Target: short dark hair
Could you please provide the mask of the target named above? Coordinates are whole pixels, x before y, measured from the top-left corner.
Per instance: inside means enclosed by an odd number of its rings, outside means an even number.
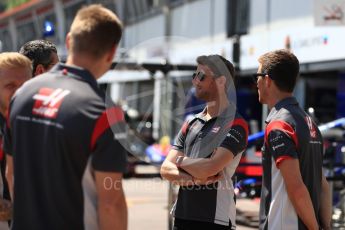
[[[35,72],[37,66],[40,64],[44,66],[44,68],[48,68],[49,65],[52,64],[53,59],[52,61],[51,57],[52,53],[56,53],[57,55],[57,50],[55,45],[51,42],[46,40],[34,40],[26,43],[20,48],[19,53],[29,58],[32,62],[33,72]]]
[[[261,68],[262,73],[266,73],[271,76],[274,81],[276,85],[281,91],[288,92],[293,92],[295,86],[298,78],[299,72],[299,62],[297,58],[294,54],[289,51],[285,49],[281,49],[266,53],[259,57],[259,63],[261,64],[262,70]]]
[[[235,70],[233,64],[229,61],[220,55],[211,55],[205,56],[207,55],[198,56],[196,60],[198,64],[208,66],[213,73],[214,73],[216,77],[225,76],[226,80],[226,90],[228,89],[231,82],[235,83]]]
[[[113,46],[117,46],[122,36],[122,24],[118,17],[110,10],[106,8],[99,4],[93,4],[82,8],[78,11],[73,21],[70,29],[71,47],[72,52],[91,55],[95,58],[99,58],[108,52]]]

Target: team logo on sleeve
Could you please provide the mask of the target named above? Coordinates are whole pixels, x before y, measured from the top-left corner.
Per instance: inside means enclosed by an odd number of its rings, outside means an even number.
[[[310,134],[310,135],[312,138],[316,138],[316,130],[311,118],[308,116],[305,117],[305,118],[308,125],[309,130]]]
[[[216,133],[218,133],[220,129],[219,125],[218,127],[213,127],[211,132]]]
[[[49,118],[56,118],[59,108],[61,104],[64,99],[70,92],[69,90],[64,90],[60,88],[56,89],[46,88],[41,88],[38,93],[33,96],[33,98],[35,101],[32,112],[33,114]]]

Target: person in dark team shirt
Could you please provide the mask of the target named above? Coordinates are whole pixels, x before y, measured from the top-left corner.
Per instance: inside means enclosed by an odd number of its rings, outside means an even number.
[[[27,57],[32,61],[33,71],[33,76],[36,76],[46,72],[50,70],[53,66],[59,62],[59,58],[57,54],[57,50],[55,45],[51,42],[46,40],[34,40],[26,43],[20,48],[19,52]]]
[[[9,154],[8,161],[13,162],[14,178],[14,208],[12,229],[49,229],[53,230],[70,229],[76,230],[87,229],[115,229],[120,230],[127,229],[127,208],[122,186],[122,175],[126,168],[126,153],[120,142],[125,136],[123,111],[117,106],[106,102],[104,93],[98,86],[96,80],[102,76],[110,67],[122,34],[122,24],[113,12],[99,5],[90,5],[79,10],[74,19],[66,39],[66,46],[69,52],[66,64],[59,63],[50,71],[45,73],[40,77],[31,79],[17,91],[12,100],[10,108],[9,125],[6,132],[6,139],[5,152]]]
[[[6,213],[10,211],[9,209],[9,203],[4,200],[10,200],[9,188],[5,176],[6,164],[6,160],[5,153],[3,150],[4,137],[4,133],[6,128],[6,118],[11,98],[15,92],[23,83],[31,78],[31,63],[29,59],[22,55],[14,52],[9,52],[7,53],[1,53],[0,56],[0,168],[1,172],[0,183],[0,205],[1,209],[0,216],[0,229],[8,229],[8,225],[7,221],[11,215]]]
[[[259,67],[257,72],[254,76],[258,89],[260,103],[267,104],[270,111],[266,121],[264,145],[262,149],[263,183],[260,210],[260,229],[330,229],[331,217],[331,204],[328,184],[322,171],[323,153],[323,142],[321,134],[317,126],[298,104],[293,94],[299,71],[299,62],[295,55],[286,50],[276,50],[265,54],[259,57]]]
[[[228,91],[233,90],[234,72],[234,67],[229,61],[218,55],[210,55],[197,57],[198,66],[192,81],[196,91],[195,94],[197,98],[206,101],[206,105],[203,111],[185,122],[177,136],[173,146],[161,168],[162,177],[180,186],[177,200],[172,211],[175,218],[174,230],[187,229],[232,229],[236,228],[235,218],[236,214],[232,177],[237,167],[242,154],[247,145],[248,129],[247,123],[237,112],[234,102],[228,99]]]

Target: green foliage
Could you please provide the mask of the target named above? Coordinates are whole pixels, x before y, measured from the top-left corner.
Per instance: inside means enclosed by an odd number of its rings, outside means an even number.
[[[6,8],[7,10],[22,4],[31,1],[29,0],[5,0]]]

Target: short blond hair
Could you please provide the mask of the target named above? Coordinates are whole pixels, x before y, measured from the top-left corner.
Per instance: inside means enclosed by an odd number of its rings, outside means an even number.
[[[16,52],[3,52],[5,53],[0,53],[0,74],[2,69],[24,68],[26,68],[30,73],[31,76],[32,72],[32,64],[30,60],[25,56]]]
[[[102,56],[108,52],[112,47],[117,46],[120,41],[122,34],[122,23],[114,13],[108,9],[99,4],[95,4],[84,7],[78,11],[76,16],[74,19],[70,29],[70,46],[72,53],[86,54],[97,58]]]

